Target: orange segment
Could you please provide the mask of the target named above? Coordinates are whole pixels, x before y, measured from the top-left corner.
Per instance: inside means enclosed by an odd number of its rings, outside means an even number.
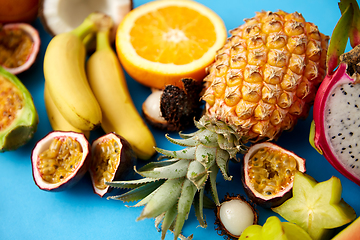
[[[118,55],[122,64],[131,77],[143,84],[147,86],[162,89],[166,84],[171,84],[181,86],[181,78],[190,77],[200,81],[206,76],[205,68],[212,63],[217,50],[225,43],[227,35],[224,23],[218,15],[203,5],[190,0],[157,0],[138,7],[133,10],[124,18],[117,31],[116,46]]]

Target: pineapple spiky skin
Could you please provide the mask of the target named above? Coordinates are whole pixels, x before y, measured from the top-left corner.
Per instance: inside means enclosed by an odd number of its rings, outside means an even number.
[[[214,63],[207,68],[208,74],[204,80],[206,84],[206,90],[202,98],[206,103],[206,114],[212,118],[220,120],[237,128],[238,132],[251,140],[256,141],[266,138],[271,140],[277,138],[283,130],[291,130],[299,118],[304,118],[308,115],[310,107],[314,100],[316,91],[325,74],[325,64],[327,48],[329,37],[319,32],[317,26],[310,22],[306,22],[302,15],[296,12],[289,14],[283,11],[273,12],[258,12],[252,19],[246,19],[244,24],[230,32],[231,34],[223,48],[218,51]]]

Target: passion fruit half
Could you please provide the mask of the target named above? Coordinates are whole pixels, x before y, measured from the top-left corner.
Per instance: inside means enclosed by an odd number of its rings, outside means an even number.
[[[28,142],[33,136],[37,129],[38,121],[39,121],[38,116],[31,94],[18,78],[4,69],[0,65],[0,152],[2,152],[16,149]]]
[[[25,23],[14,23],[10,24],[6,24],[3,26],[0,25],[0,65],[5,69],[11,73],[16,75],[29,69],[34,63],[39,52],[41,42],[38,31],[33,27],[29,24]]]
[[[125,178],[133,168],[136,162],[136,158],[131,146],[127,140],[119,135],[115,133],[109,133],[93,141],[92,146],[91,145],[92,159],[90,169],[90,174],[92,181],[94,192],[95,193],[102,197],[107,193],[111,191],[113,187],[111,187],[105,183],[115,180],[121,180]]]
[[[40,189],[48,191],[62,191],[76,184],[84,175],[88,170],[90,162],[90,146],[84,134],[73,132],[53,131],[38,142],[32,152],[32,167],[33,177],[36,184]]]
[[[261,206],[268,208],[274,207],[279,205],[292,196],[292,189],[294,177],[297,171],[304,172],[306,171],[305,164],[305,160],[294,153],[283,148],[275,144],[268,142],[265,142],[252,145],[244,156],[243,165],[242,181],[246,193],[252,201]]]

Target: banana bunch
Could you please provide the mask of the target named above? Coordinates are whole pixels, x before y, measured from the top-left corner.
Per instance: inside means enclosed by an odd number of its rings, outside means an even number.
[[[102,119],[102,115],[100,107],[88,83],[84,67],[85,65],[86,50],[83,41],[85,37],[92,33],[97,31],[99,23],[107,16],[99,13],[93,13],[88,16],[81,25],[72,31],[56,35],[50,42],[46,50],[44,60],[44,73],[46,88],[51,98],[57,109],[69,124],[82,131],[90,131],[100,125]]]
[[[44,96],[45,104],[50,124],[54,130],[82,132],[89,138],[90,131],[99,126],[107,133],[114,132],[124,137],[132,146],[138,158],[148,160],[155,152],[155,139],[136,109],[131,98],[119,61],[109,42],[109,33],[112,26],[112,18],[100,13],[91,13],[81,25],[72,31],[56,35],[50,42],[46,50],[44,60],[44,75],[45,79]],[[85,70],[86,43],[90,35],[96,35],[97,44],[96,50],[89,59]]]
[[[104,29],[97,32],[96,37],[96,51],[90,57],[87,62],[86,69],[90,86],[101,107],[103,116],[101,126],[106,133],[115,132],[123,137],[131,144],[134,151],[140,159],[148,159],[155,154],[155,140],[152,134],[138,112],[130,96],[124,75],[117,57],[110,45],[109,38],[109,29]]]

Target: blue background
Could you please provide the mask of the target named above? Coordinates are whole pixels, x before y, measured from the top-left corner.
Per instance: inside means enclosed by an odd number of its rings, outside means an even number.
[[[40,121],[35,136],[29,143],[15,151],[0,154],[0,239],[138,239],[160,239],[161,234],[154,228],[154,219],[148,219],[136,222],[136,218],[140,215],[142,208],[127,208],[123,202],[101,198],[93,193],[90,178],[88,174],[74,187],[63,192],[46,192],[39,189],[33,182],[30,155],[35,143],[46,135],[51,129],[46,113],[43,100],[44,80],[42,68],[44,52],[51,38],[44,30],[38,18],[33,25],[38,29],[42,40],[41,49],[37,60],[32,68],[18,76],[30,91],[39,114]],[[303,14],[306,20],[315,23],[323,33],[330,35],[340,16],[340,12],[337,5],[337,0],[268,1],[264,0],[227,0],[223,1],[213,0],[197,0],[216,12],[223,19],[228,31],[244,23],[242,19],[253,17],[255,12],[263,10],[277,11],[279,9],[289,12],[297,11]],[[343,197],[360,215],[360,188],[337,172],[327,161],[312,148],[308,142],[308,134],[312,117],[311,112],[307,119],[298,123],[292,132],[285,132],[280,138],[277,144],[296,153],[307,160],[307,173],[319,181],[323,181],[335,176],[340,178],[343,186]],[[214,228],[214,210],[205,210],[208,227],[203,230],[199,225],[192,210],[183,229],[184,236],[194,233],[194,239],[222,239],[216,232]],[[230,163],[230,174],[234,176],[233,182],[225,182],[219,174],[218,183],[219,197],[223,198],[226,193],[245,195],[240,180],[240,164]],[[143,102],[150,93],[150,89],[143,86],[127,76],[128,86],[136,106],[139,111]],[[180,148],[170,143],[164,137],[166,132],[151,128],[159,147],[170,149]],[[270,210],[257,207],[260,214],[259,224],[263,224],[268,217],[275,214]],[[143,0],[134,0],[134,8],[149,1]],[[99,130],[91,134],[91,140],[103,133]],[[168,233],[167,239],[172,239],[172,234]],[[177,133],[170,133],[172,137],[177,137]],[[144,162],[138,162],[138,166],[142,166]]]

